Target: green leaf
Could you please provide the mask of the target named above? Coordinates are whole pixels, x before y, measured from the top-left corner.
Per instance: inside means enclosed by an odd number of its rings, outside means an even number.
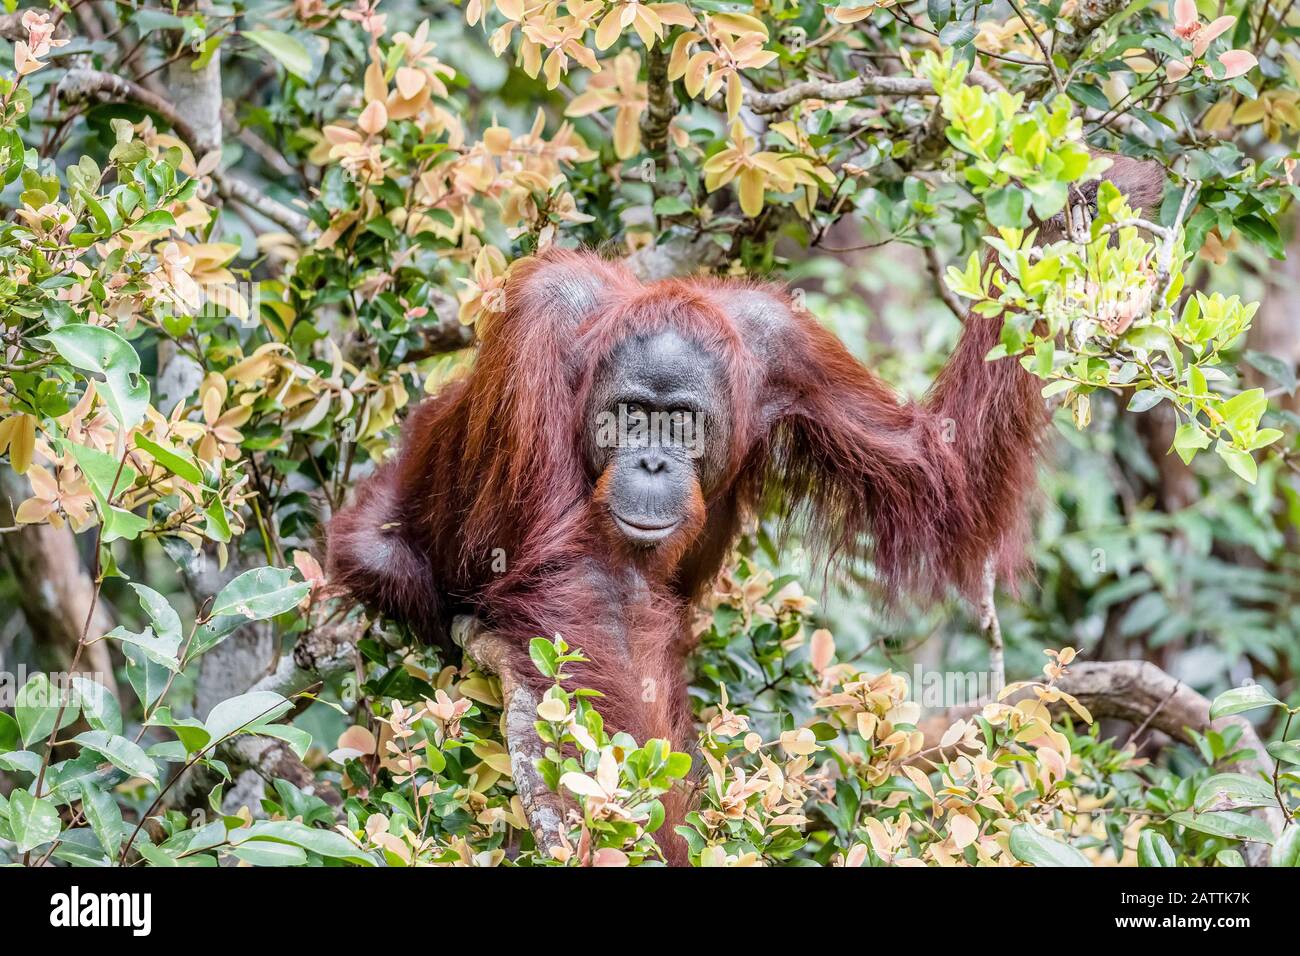
[[[538,671],[545,677],[554,678],[558,670],[557,659],[557,653],[552,643],[544,638],[534,638],[530,641],[529,648],[530,657]]]
[[[185,21],[180,17],[164,10],[142,8],[133,12],[131,19],[132,25],[141,31],[149,31],[169,29],[184,29]]]
[[[1092,107],[1104,113],[1111,109],[1111,104],[1100,86],[1090,83],[1075,82],[1068,85],[1067,92],[1071,98],[1084,105]]]
[[[82,798],[82,810],[103,849],[110,859],[116,858],[124,838],[123,821],[120,809],[112,795],[84,780],[80,786]]]
[[[692,761],[689,753],[679,752],[672,752],[668,758],[666,764],[666,772],[669,777],[676,779],[684,779],[690,771]]]
[[[940,44],[945,47],[959,48],[972,42],[977,34],[977,28],[973,23],[961,21],[952,21],[940,31]]]
[[[267,840],[291,844],[323,857],[369,866],[375,864],[372,858],[340,833],[329,830],[316,829],[295,821],[260,821],[245,829],[230,832],[231,844],[239,845],[251,841]]]
[[[179,672],[179,662],[177,658],[181,641],[178,636],[164,637],[154,635],[152,628],[147,626],[142,632],[132,632],[120,626],[105,634],[106,638],[120,641],[124,644],[138,647],[149,660],[173,672]]]
[[[1042,867],[1091,867],[1090,863],[1080,851],[1043,833],[1031,824],[1019,824],[1012,829],[1009,844],[1012,853],[1019,861]]]
[[[101,539],[103,543],[108,543],[118,539],[129,540],[136,540],[149,526],[148,520],[116,506],[109,506],[103,514],[103,529]]]
[[[666,195],[660,197],[654,202],[653,211],[656,215],[665,216],[672,216],[683,215],[691,212],[691,207],[677,195]]]
[[[263,48],[273,56],[287,71],[305,81],[311,80],[312,64],[310,55],[302,42],[289,34],[272,30],[244,30],[242,35]]]
[[[1263,388],[1254,388],[1242,392],[1225,401],[1218,406],[1217,410],[1234,432],[1248,435],[1254,432],[1267,407],[1267,398]]]
[[[194,459],[187,450],[167,447],[138,432],[134,437],[135,446],[150,455],[174,475],[197,485],[203,485],[203,474]]]
[[[279,723],[257,723],[253,729],[259,735],[277,738],[289,744],[290,748],[299,759],[304,759],[312,743],[312,736],[308,731],[295,726]]]
[[[1017,186],[1006,186],[990,191],[985,197],[985,205],[988,221],[993,227],[1012,228],[1022,228],[1030,225],[1026,210],[1025,193]]]
[[[38,673],[28,680],[15,697],[14,711],[22,742],[26,746],[47,739],[53,730],[64,690],[55,687],[44,673]],[[60,729],[67,726],[77,719],[79,712],[77,707],[69,704],[64,711]]]
[[[1300,824],[1292,823],[1285,830],[1272,849],[1270,856],[1270,865],[1274,867],[1300,867]]]
[[[167,600],[155,590],[144,585],[132,582],[131,586],[136,593],[142,608],[150,619],[153,633],[160,639],[169,643],[174,641],[179,648],[182,638],[182,625],[178,614]]]
[[[9,714],[0,711],[0,754],[17,749],[21,739],[17,721]]]
[[[194,653],[201,653],[213,647],[236,628],[250,621],[266,619],[293,609],[307,596],[311,587],[305,582],[293,580],[294,570],[285,568],[261,567],[242,573],[223,588],[213,602],[209,619],[199,628],[194,641]]]
[[[141,856],[152,866],[168,868],[175,867],[179,865],[173,854],[162,848],[151,844],[147,841],[137,841],[134,846]]]
[[[1186,422],[1177,428],[1173,444],[1173,448],[1185,464],[1190,464],[1198,451],[1210,446],[1210,436],[1194,422]]]
[[[204,723],[213,741],[217,741],[235,733],[246,732],[260,724],[269,723],[286,713],[292,706],[290,702],[277,693],[266,691],[257,691],[222,701],[213,708]]]
[[[1148,828],[1142,831],[1139,838],[1138,855],[1139,865],[1143,867],[1173,867],[1177,865],[1176,857],[1172,848],[1164,836],[1156,831]]]
[[[142,646],[124,641],[122,648],[126,661],[125,667],[128,680],[145,709],[151,707],[160,697],[167,685],[171,670],[151,659]]]
[[[19,853],[26,853],[54,840],[62,829],[57,808],[54,803],[46,799],[34,797],[26,790],[15,790],[9,797],[9,824]]]
[[[229,853],[238,859],[251,865],[279,867],[288,866],[301,866],[307,863],[307,853],[298,846],[266,840],[250,840],[240,845],[230,848]]]
[[[98,754],[120,769],[132,776],[143,778],[157,785],[157,767],[140,746],[124,737],[111,735],[101,730],[90,730],[77,735],[74,740],[85,748]]]
[[[1250,684],[1245,686],[1231,689],[1220,694],[1216,697],[1210,707],[1209,716],[1212,721],[1222,717],[1234,715],[1265,707],[1275,706],[1282,707],[1282,703],[1258,684]]]
[[[76,368],[104,375],[105,399],[114,417],[122,427],[129,428],[141,423],[149,403],[150,391],[148,383],[140,373],[140,359],[132,346],[114,332],[104,328],[86,325],[67,325],[48,333],[44,336],[66,361]]]
[[[1276,799],[1271,782],[1258,777],[1240,773],[1221,773],[1210,777],[1197,788],[1194,800],[1194,807],[1199,812],[1210,810],[1222,810],[1268,806],[1274,803]]]
[[[212,742],[212,736],[203,722],[194,717],[180,718],[173,718],[169,707],[160,707],[149,721],[149,726],[165,727],[176,734],[185,751],[186,757],[202,752]]]
[[[24,750],[16,750],[0,755],[0,769],[11,771],[20,771],[29,773],[35,776],[39,771],[42,762],[40,756],[32,751]]]
[[[1290,362],[1269,354],[1253,351],[1248,351],[1245,357],[1248,363],[1257,370],[1265,374],[1283,386],[1289,394],[1294,395],[1297,387],[1297,375],[1294,365]]]
[[[66,830],[61,834],[59,842],[54,849],[52,857],[78,867],[104,867],[110,862],[91,829],[83,827],[78,829]]]
[[[64,442],[63,446],[71,452],[88,480],[97,503],[103,523],[102,542],[107,543],[120,538],[133,540],[149,527],[147,520],[112,504],[113,497],[130,487],[138,476],[134,469],[115,458],[90,447]]]
[[[1235,811],[1210,812],[1197,814],[1185,811],[1172,815],[1169,819],[1190,829],[1230,839],[1247,840],[1272,845],[1274,836],[1267,823],[1251,815]]]
[[[1232,471],[1244,480],[1251,484],[1255,484],[1258,476],[1258,470],[1256,462],[1249,453],[1235,448],[1221,439],[1216,443],[1215,451],[1222,458]]]
[[[91,447],[64,441],[63,447],[71,452],[101,506],[105,507],[116,495],[129,488],[136,481],[138,474],[128,463]]]
[[[1266,744],[1266,750],[1269,755],[1284,763],[1295,765],[1300,765],[1300,740],[1293,740],[1289,741],[1276,741]]]
[[[204,536],[214,541],[225,543],[231,541],[232,533],[224,504],[219,498],[214,498],[210,505],[203,510],[207,520],[205,524]]]
[[[1127,411],[1138,412],[1144,412],[1158,405],[1165,398],[1165,393],[1158,389],[1147,389],[1136,391],[1132,396],[1127,407]]]
[[[122,722],[119,703],[115,696],[103,685],[93,679],[75,674],[71,679],[81,712],[93,729],[105,731],[111,734],[120,734],[122,730]]]
[[[176,225],[176,221],[170,212],[163,210],[155,210],[148,213],[130,225],[130,229],[134,231],[142,231],[148,233],[155,233],[163,231]]]

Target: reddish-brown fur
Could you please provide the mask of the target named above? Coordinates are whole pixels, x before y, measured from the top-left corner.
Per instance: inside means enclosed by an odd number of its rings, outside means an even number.
[[[695,736],[686,689],[685,660],[692,647],[688,606],[714,579],[733,542],[741,516],[768,494],[782,495],[791,515],[834,554],[868,554],[889,586],[933,594],[950,585],[971,596],[990,555],[1005,576],[1020,567],[1025,530],[1024,501],[1033,484],[1034,456],[1045,414],[1035,381],[1012,360],[984,361],[998,339],[998,323],[973,317],[926,403],[901,402],[833,336],[774,287],[720,280],[671,280],[644,286],[621,266],[588,253],[554,252],[517,268],[507,288],[506,308],[482,328],[479,357],[471,375],[415,408],[405,426],[400,453],[359,486],[354,504],[337,514],[330,527],[330,576],[361,600],[409,624],[424,639],[444,642],[451,615],[471,612],[517,646],[519,674],[535,674],[526,652],[530,638],[560,634],[589,657],[571,683],[600,689],[607,726],[689,747]],[[719,359],[733,418],[725,478],[707,501],[697,498],[685,528],[652,552],[632,547],[612,531],[599,481],[588,473],[580,439],[587,394],[602,359],[628,335],[674,327]],[[675,836],[666,841],[672,859],[681,862],[683,845]],[[493,570],[493,558],[504,555],[505,571]],[[678,804],[666,829],[682,818]]]

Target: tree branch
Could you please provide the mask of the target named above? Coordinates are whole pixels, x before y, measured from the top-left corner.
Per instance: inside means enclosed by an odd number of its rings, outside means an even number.
[[[992,686],[1000,689],[1006,685],[1005,660],[1004,643],[995,601],[996,575],[995,560],[991,556],[986,562],[983,573],[982,589],[979,606],[980,618],[980,626],[990,646],[990,669],[993,675]]]
[[[1210,701],[1149,661],[1127,660],[1108,662],[1074,662],[1055,686],[1074,697],[1090,711],[1094,719],[1116,718],[1138,726],[1154,728],[1183,743],[1193,743],[1190,731],[1222,730],[1233,725],[1241,728],[1240,746],[1254,755],[1238,763],[1242,772],[1272,777],[1273,766],[1265,757],[1265,749],[1253,726],[1241,716],[1225,717],[1213,722],[1209,720]],[[980,712],[987,701],[979,701],[972,704],[951,708],[946,713],[925,719],[920,728],[925,733],[925,747],[936,746],[942,735],[955,720],[968,718]],[[1280,835],[1286,823],[1277,805],[1253,811],[1267,823],[1275,836]],[[1244,855],[1252,866],[1267,865],[1269,849],[1265,844],[1247,844]],[[1006,698],[1009,704],[1032,694],[1031,689]],[[1067,709],[1063,703],[1049,705],[1055,713]]]
[[[421,344],[409,351],[404,358],[405,361],[416,361],[468,347],[474,343],[475,337],[474,328],[461,322],[459,315],[459,303],[455,297],[439,289],[431,288],[427,303],[430,314],[437,322],[421,326],[416,330],[422,339]]]
[[[1054,35],[1053,42],[1055,53],[1060,55],[1066,64],[1073,64],[1084,52],[1096,32],[1114,15],[1129,5],[1129,0],[1079,0],[1070,19],[1072,32],[1068,33],[1059,32]],[[1049,74],[1031,84],[1026,91],[1027,99],[1041,98],[1054,84],[1054,76]]]
[[[211,174],[220,195],[227,199],[241,203],[273,223],[282,227],[301,241],[305,241],[311,234],[313,227],[307,216],[274,200],[254,187],[235,177],[228,171],[215,171]]]
[[[480,668],[499,677],[501,682],[507,746],[511,764],[511,775],[539,850],[544,855],[565,845],[564,830],[565,805],[562,797],[549,789],[536,767],[537,760],[544,756],[545,747],[534,728],[539,700],[533,692],[520,680],[510,664],[509,646],[505,641],[486,631],[475,618],[457,617],[453,625],[453,638]]]
[[[300,692],[313,684],[326,680],[351,667],[354,661],[356,644],[365,633],[370,623],[363,617],[351,615],[334,620],[325,617],[331,611],[327,604],[312,610],[317,622],[300,636],[291,653],[283,656],[273,671],[251,685],[247,692],[271,691],[287,697]]]
[[[867,75],[839,82],[805,81],[772,93],[747,93],[744,104],[756,114],[765,114],[783,111],[806,99],[817,99],[831,101],[847,100],[870,95],[910,96],[935,95],[931,81],[922,77],[882,75]],[[986,73],[976,70],[967,77],[972,82],[994,92],[1004,89],[1002,84]]]
[[[641,121],[641,132],[644,149],[657,160],[657,164],[662,168],[667,151],[669,128],[678,108],[672,85],[668,78],[668,56],[662,44],[658,44],[647,53],[647,88],[648,92],[647,107]]]
[[[96,680],[117,696],[118,692],[108,643],[99,639],[113,626],[103,604],[94,600],[95,585],[84,567],[73,532],[68,526],[59,528],[46,524],[18,525],[8,533],[0,534],[0,557],[6,558],[14,582],[16,599],[36,645],[52,650],[66,663],[73,659],[88,620],[84,657],[77,671]],[[26,481],[9,469],[0,470],[0,488],[3,494],[5,515],[12,515],[11,505],[29,495]]]
[[[727,250],[705,234],[676,238],[639,249],[627,257],[625,262],[637,277],[646,282],[713,268],[726,260]]]

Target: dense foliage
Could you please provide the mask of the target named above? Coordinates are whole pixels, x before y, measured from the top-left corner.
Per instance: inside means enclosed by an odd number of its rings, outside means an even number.
[[[8,511],[1,521],[0,627],[0,861],[92,865],[620,865],[657,862],[664,793],[689,785],[699,799],[685,830],[698,865],[1181,865],[1300,864],[1300,745],[1290,737],[1299,706],[1297,322],[1285,269],[1300,119],[1300,13],[1287,3],[927,0],[922,2],[500,0],[428,5],[388,0],[147,4],[77,0],[0,14],[7,49],[0,74],[0,469]],[[780,535],[782,514],[753,515],[732,564],[699,614],[693,690],[703,736],[693,755],[605,730],[598,698],[562,680],[581,648],[538,634],[532,660],[556,685],[537,708],[541,778],[573,801],[563,848],[537,853],[505,739],[501,680],[472,661],[446,661],[332,593],[322,571],[322,527],[359,477],[390,452],[403,413],[473,363],[474,326],[490,320],[513,264],[553,244],[601,246],[649,277],[699,270],[794,280],[801,301],[904,392],[919,393],[948,352],[964,311],[1006,318],[997,356],[1017,356],[1060,412],[1035,546],[1036,578],[991,608],[883,609],[869,565],[822,569],[815,542]],[[1171,736],[1094,717],[1065,687],[1076,650],[1090,660],[1149,659],[1215,702],[1200,727]],[[1101,176],[1111,162],[1100,150],[1156,161],[1169,173],[1161,205],[1138,214]],[[925,699],[926,676],[999,678],[1002,636],[1014,684]]]

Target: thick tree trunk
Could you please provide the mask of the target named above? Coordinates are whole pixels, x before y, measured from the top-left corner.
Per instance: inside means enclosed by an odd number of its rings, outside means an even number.
[[[113,625],[102,602],[97,603],[91,614],[94,584],[84,567],[73,532],[67,526],[29,525],[0,535],[0,552],[16,584],[16,596],[36,646],[53,650],[57,659],[65,666],[69,665],[85,627],[88,645],[83,652],[78,668],[83,673],[93,677],[116,695],[117,689],[108,643],[97,640]],[[30,494],[25,480],[6,468],[0,470],[0,495],[6,516],[0,523],[8,525],[12,519],[10,504],[16,505]]]

